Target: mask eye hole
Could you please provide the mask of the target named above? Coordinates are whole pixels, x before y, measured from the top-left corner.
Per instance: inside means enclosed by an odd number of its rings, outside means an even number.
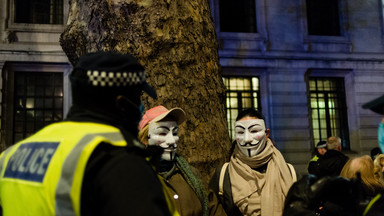
[[[178,134],[178,128],[175,128],[175,130],[174,128],[172,132],[174,136],[177,136]]]

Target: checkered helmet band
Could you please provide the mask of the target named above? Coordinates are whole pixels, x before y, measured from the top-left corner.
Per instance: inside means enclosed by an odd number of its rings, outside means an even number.
[[[92,86],[105,87],[103,86],[114,87],[121,87],[137,85],[142,83],[145,82],[145,71],[133,72],[110,72],[94,70],[88,70],[87,72],[88,80],[89,78],[89,82]]]

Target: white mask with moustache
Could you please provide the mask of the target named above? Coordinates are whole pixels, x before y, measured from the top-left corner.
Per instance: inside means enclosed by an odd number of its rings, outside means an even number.
[[[151,145],[160,146],[164,151],[161,157],[163,159],[169,161],[173,161],[175,157],[177,147],[177,143],[179,139],[178,134],[178,126],[176,122],[177,121],[165,121],[161,122],[157,122],[149,123],[148,140],[148,144]]]
[[[235,126],[236,141],[238,146],[243,154],[249,157],[253,157],[263,151],[266,145],[267,137],[265,123],[263,119],[253,119],[249,120],[244,120],[236,121]]]

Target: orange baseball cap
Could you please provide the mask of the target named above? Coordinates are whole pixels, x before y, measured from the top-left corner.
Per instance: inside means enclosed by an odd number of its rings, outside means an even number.
[[[174,108],[173,108],[169,110],[163,106],[156,106],[146,111],[142,118],[142,119],[139,124],[139,130],[142,130],[145,126],[151,122],[156,122],[160,121],[166,117],[171,116],[175,118],[177,124],[179,125],[184,122],[186,118],[184,110],[178,107]]]

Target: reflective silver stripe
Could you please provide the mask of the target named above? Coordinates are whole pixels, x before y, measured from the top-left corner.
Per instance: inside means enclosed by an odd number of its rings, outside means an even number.
[[[63,165],[62,170],[61,176],[58,182],[55,195],[56,202],[55,203],[55,211],[56,215],[64,215],[66,216],[75,215],[74,207],[71,199],[70,194],[72,186],[75,173],[75,169],[77,165],[78,161],[83,150],[94,138],[99,136],[103,137],[112,142],[117,142],[125,140],[121,133],[117,132],[112,133],[108,133],[88,134],[83,137],[76,145],[72,150],[65,160]]]
[[[4,161],[7,155],[10,151],[12,149],[16,146],[14,145],[6,149],[3,153],[2,157],[0,159],[0,174],[2,173],[4,164]]]
[[[9,147],[3,152],[1,157],[0,160],[0,175],[2,175],[3,171],[4,161],[7,155],[10,151],[11,149],[15,148],[15,145],[14,145],[10,147]],[[0,205],[2,202],[0,198],[0,200]]]

